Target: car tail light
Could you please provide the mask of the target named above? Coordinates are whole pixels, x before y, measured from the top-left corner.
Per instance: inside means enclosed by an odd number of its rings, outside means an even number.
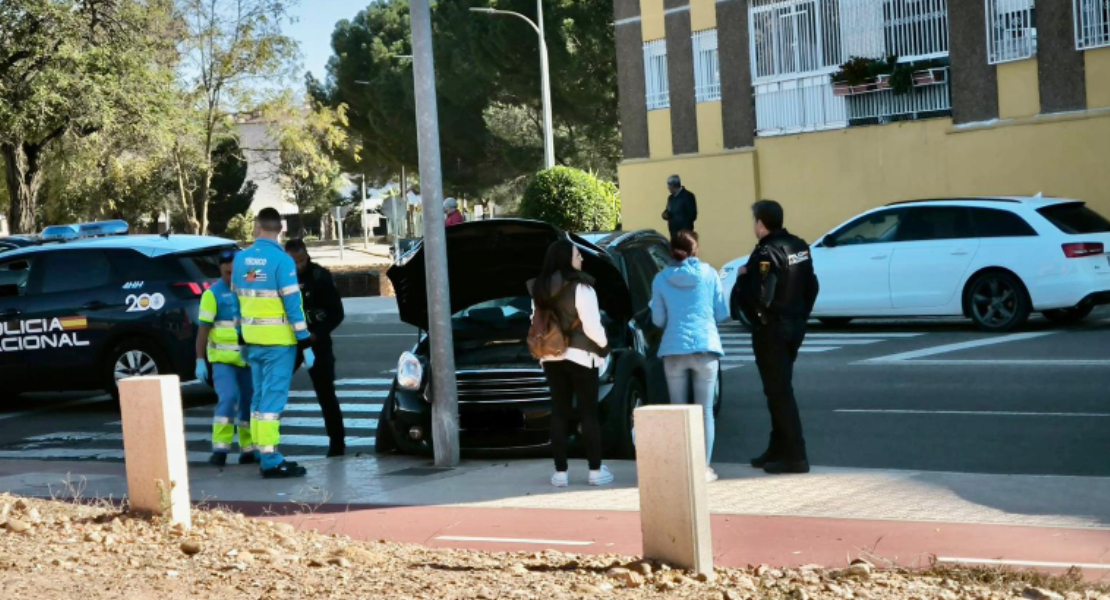
[[[173,284],[174,288],[181,291],[187,295],[190,294],[195,297],[200,297],[204,291],[210,288],[210,284],[207,282],[178,282]]]
[[[1104,253],[1104,243],[1095,243],[1087,242],[1085,243],[1071,243],[1062,245],[1063,250],[1067,258],[1080,258]]]

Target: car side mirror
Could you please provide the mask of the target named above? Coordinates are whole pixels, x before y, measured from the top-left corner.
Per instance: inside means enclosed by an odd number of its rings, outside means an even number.
[[[820,246],[827,248],[832,248],[836,247],[836,243],[835,238],[830,237],[826,237],[820,242]]]

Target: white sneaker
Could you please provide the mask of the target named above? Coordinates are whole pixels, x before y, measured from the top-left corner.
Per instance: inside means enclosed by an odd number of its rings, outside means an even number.
[[[706,472],[706,482],[711,483],[717,481],[719,478],[718,474],[711,468],[707,467]]]
[[[591,470],[589,474],[588,484],[592,486],[601,486],[610,484],[614,481],[614,477],[608,468],[603,465],[599,470]]]
[[[551,484],[555,487],[567,487],[569,484],[569,480],[567,472],[561,472],[557,471],[552,475],[551,480]]]

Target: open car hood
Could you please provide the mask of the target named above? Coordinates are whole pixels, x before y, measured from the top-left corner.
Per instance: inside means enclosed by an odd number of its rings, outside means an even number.
[[[470,222],[447,228],[446,233],[451,310],[453,314],[479,303],[502,298],[528,295],[526,283],[539,275],[548,248],[563,232],[544,222],[514,219],[493,219]],[[404,322],[427,331],[429,322],[425,276],[425,255],[423,241],[419,243],[386,272],[396,293],[400,319]],[[578,247],[583,257],[583,271],[595,278],[600,308],[615,320],[625,321],[632,317],[631,297],[620,270],[607,253],[578,236],[571,234],[570,238]]]

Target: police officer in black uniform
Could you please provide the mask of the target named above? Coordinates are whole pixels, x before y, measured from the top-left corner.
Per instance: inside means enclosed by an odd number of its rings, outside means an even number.
[[[793,367],[806,333],[806,325],[819,291],[808,244],[783,228],[784,214],[782,206],[773,200],[762,200],[752,206],[755,232],[759,242],[741,273],[733,294],[739,294],[738,303],[753,327],[752,342],[772,421],[772,430],[769,447],[761,456],[752,459],[751,465],[772,474],[809,472],[809,467],[799,412],[792,385]]]
[[[342,322],[345,316],[342,300],[329,271],[312,260],[302,239],[289,239],[285,245],[285,250],[293,258],[297,268],[297,277],[301,290],[306,318],[311,336],[310,341],[316,363],[308,370],[321,410],[329,440],[328,457],[344,456],[345,452],[345,430],[342,413],[335,389],[335,359],[331,334]],[[304,360],[299,349],[296,360],[297,369]]]

